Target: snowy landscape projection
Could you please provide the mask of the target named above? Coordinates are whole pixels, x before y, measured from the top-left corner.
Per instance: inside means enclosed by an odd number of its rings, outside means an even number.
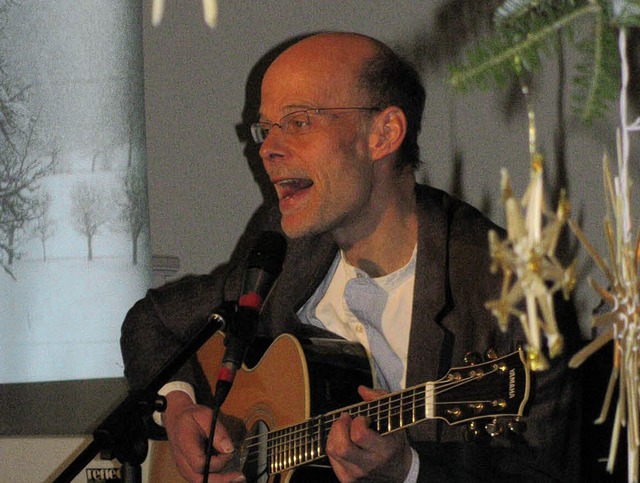
[[[119,346],[120,326],[127,311],[151,284],[151,269],[144,146],[144,114],[141,15],[137,1],[0,1],[0,383],[9,383],[122,377],[122,363]]]

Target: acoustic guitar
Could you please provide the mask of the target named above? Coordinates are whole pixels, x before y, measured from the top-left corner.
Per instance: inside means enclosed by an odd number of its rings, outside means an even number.
[[[487,421],[487,428],[495,426],[496,418],[521,418],[529,396],[530,374],[521,349],[508,355],[467,366],[451,368],[445,376],[437,381],[420,384],[369,402],[362,402],[357,393],[357,385],[373,386],[372,367],[363,347],[359,344],[337,339],[316,339],[300,340],[286,333],[273,341],[258,340],[251,353],[263,354],[258,360],[248,361],[238,373],[220,416],[237,445],[232,464],[234,468],[241,468],[248,481],[273,482],[319,482],[336,481],[324,452],[324,446],[331,424],[345,412],[368,417],[373,428],[382,435],[403,429],[429,419],[442,419],[450,425]],[[168,442],[154,442],[151,447],[149,481],[176,482],[183,481],[175,469]],[[217,371],[224,352],[223,335],[218,332],[199,350],[198,356],[211,386],[215,387]]]

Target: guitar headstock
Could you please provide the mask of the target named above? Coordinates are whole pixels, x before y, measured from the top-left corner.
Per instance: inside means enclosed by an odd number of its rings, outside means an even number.
[[[530,384],[530,375],[523,351],[518,350],[508,355],[499,358],[492,352],[488,351],[486,361],[479,358],[470,361],[468,366],[451,368],[443,378],[434,382],[435,406],[435,416],[444,420],[451,425],[471,422],[470,431],[479,426],[478,420],[487,418],[488,422],[482,427],[492,436],[500,433],[505,427],[501,421],[502,418],[513,418],[514,432],[521,423],[520,420],[529,396]]]

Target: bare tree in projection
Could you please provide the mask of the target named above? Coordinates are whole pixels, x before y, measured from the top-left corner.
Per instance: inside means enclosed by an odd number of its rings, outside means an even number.
[[[34,211],[34,220],[32,221],[31,232],[31,236],[36,239],[38,239],[41,245],[43,261],[47,261],[47,256],[46,243],[56,232],[55,228],[56,222],[51,216],[50,212],[52,201],[51,195],[45,191],[41,191],[36,198],[36,207]]]
[[[51,172],[53,163],[49,160],[43,160],[32,154],[35,145],[37,119],[29,116],[22,102],[22,93],[14,93],[0,80],[0,157],[0,266],[15,279],[11,266],[20,255],[19,243],[29,222],[35,218],[37,203],[34,197],[43,178]]]
[[[123,177],[122,187],[118,190],[112,192],[113,203],[116,208],[116,218],[112,226],[114,230],[126,233],[130,238],[132,249],[132,262],[135,266],[138,261],[138,241],[141,234],[148,229],[149,223],[149,217],[147,199],[146,174],[143,163],[135,163],[127,168],[126,173]]]
[[[71,221],[74,229],[86,238],[87,246],[87,260],[93,261],[93,243],[94,239],[98,234],[101,226],[105,224],[108,220],[108,210],[106,200],[104,194],[100,188],[85,182],[80,182],[72,188],[70,195],[71,197]]]

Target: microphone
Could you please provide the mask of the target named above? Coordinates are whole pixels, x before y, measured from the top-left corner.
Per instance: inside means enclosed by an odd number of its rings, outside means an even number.
[[[225,351],[219,372],[214,399],[221,405],[233,383],[237,371],[242,365],[249,347],[255,336],[263,303],[267,297],[281,271],[286,251],[286,240],[282,234],[270,231],[266,231],[261,234],[248,255],[246,268],[243,277],[241,295],[237,304],[237,309],[226,325],[224,345]]]

